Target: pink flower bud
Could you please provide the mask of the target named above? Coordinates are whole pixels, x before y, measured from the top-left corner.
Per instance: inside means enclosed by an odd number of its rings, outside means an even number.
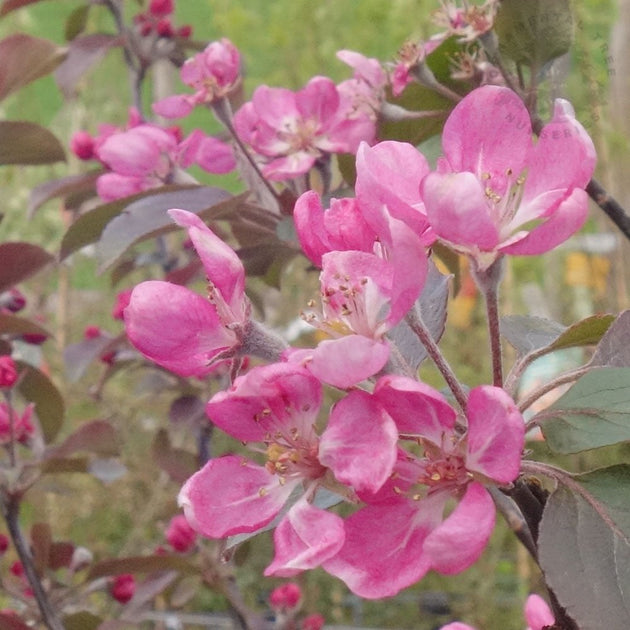
[[[118,293],[116,297],[116,301],[112,311],[112,318],[123,321],[124,319],[124,310],[129,304],[131,296],[132,289],[127,289]]]
[[[269,597],[269,605],[275,610],[285,610],[295,608],[298,604],[302,595],[300,587],[295,583],[289,582],[275,588],[271,593]]]
[[[4,534],[0,534],[0,555],[3,555],[7,550],[9,546],[9,538]]]
[[[321,630],[325,622],[324,617],[320,614],[311,614],[303,619],[301,625],[301,630]]]
[[[102,333],[99,327],[94,325],[90,325],[85,328],[84,333],[84,339],[94,339],[100,337]]]
[[[166,531],[166,538],[168,542],[175,551],[182,552],[186,552],[190,550],[194,547],[197,535],[183,515],[178,515],[172,518]]]
[[[189,24],[185,24],[178,28],[176,32],[176,35],[180,37],[185,39],[189,38],[192,34],[193,29],[191,25]]]
[[[39,333],[25,333],[21,335],[21,339],[26,343],[33,345],[40,345],[44,343],[47,339],[47,335]]]
[[[79,131],[74,133],[70,142],[70,148],[77,157],[82,160],[91,160],[94,156],[94,139],[87,131]]]
[[[16,381],[18,376],[15,364],[12,358],[8,355],[2,355],[0,358],[0,388],[6,387],[9,388],[13,386]]]
[[[24,569],[22,564],[20,561],[16,561],[11,564],[10,569],[9,569],[12,574],[17,577],[20,578],[24,575]]]
[[[167,16],[173,13],[174,9],[174,0],[151,0],[148,10],[150,14],[156,17],[162,17]]]
[[[159,20],[156,27],[156,30],[159,36],[164,37],[172,37],[174,34],[174,32],[170,18],[164,17]]]
[[[135,592],[136,585],[134,576],[130,574],[122,574],[115,577],[111,582],[109,591],[112,597],[117,601],[122,604],[126,603],[131,600]]]

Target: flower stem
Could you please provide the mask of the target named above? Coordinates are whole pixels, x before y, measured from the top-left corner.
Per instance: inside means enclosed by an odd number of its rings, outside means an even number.
[[[450,366],[437,345],[423,321],[420,312],[415,307],[407,315],[407,322],[424,346],[427,352],[442,375],[462,410],[465,411],[467,402],[467,397],[462,387]]]
[[[478,269],[473,262],[471,266],[472,273],[477,285],[482,292],[485,298],[492,363],[493,385],[497,387],[503,387],[503,374],[498,299],[498,289],[504,266],[504,259],[502,255],[486,269]]]
[[[8,530],[27,578],[39,607],[44,622],[50,630],[64,630],[64,626],[52,607],[36,571],[31,554],[19,526],[19,499],[11,495],[7,495],[3,492],[0,500],[2,513],[7,525]]]

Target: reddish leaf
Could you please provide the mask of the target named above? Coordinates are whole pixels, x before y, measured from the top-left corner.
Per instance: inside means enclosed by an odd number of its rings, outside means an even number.
[[[66,59],[57,69],[55,73],[55,78],[59,87],[67,99],[74,95],[76,85],[80,78],[114,46],[119,46],[123,40],[118,36],[107,34],[91,34],[76,37],[70,42]]]
[[[104,560],[96,563],[92,565],[86,578],[88,582],[97,578],[130,573],[133,574],[169,570],[174,570],[184,573],[196,573],[197,569],[186,559],[180,556],[164,555],[158,555],[154,556],[137,556]]]
[[[117,200],[97,207],[79,217],[72,225],[63,237],[60,254],[61,260],[84,247],[98,241],[106,226],[126,209],[133,209],[136,203],[147,198],[149,206],[159,208],[151,204],[158,204],[163,195],[177,191],[191,190],[191,186],[169,185]],[[174,207],[178,207],[173,198],[169,197],[166,206],[163,200],[161,205],[162,211]],[[212,188],[202,188],[195,186],[192,190],[219,190]],[[172,229],[176,229],[175,224],[169,219]]]
[[[89,470],[89,461],[87,457],[78,457],[76,458],[53,458],[42,461],[40,468],[43,473],[87,473]]]
[[[53,542],[50,547],[48,562],[48,567],[54,571],[65,567],[69,567],[72,561],[75,547],[71,542],[62,541],[60,542]]]
[[[108,223],[97,246],[97,255],[100,262],[100,271],[103,271],[116,263],[129,248],[139,242],[178,228],[167,213],[170,208],[182,208],[196,213],[205,218],[216,218],[225,214],[226,210],[238,207],[240,199],[219,188],[195,186],[173,191],[165,191],[161,188],[158,193],[138,200],[128,205],[121,214]]]
[[[35,187],[31,191],[28,207],[28,213],[30,217],[40,207],[48,201],[54,198],[79,198],[86,199],[95,195],[95,183],[97,178],[104,171],[92,171],[92,172],[75,175],[48,181]]]
[[[47,129],[35,123],[20,121],[0,121],[0,165],[20,164],[29,165],[47,164],[65,160],[65,152],[59,140]]]
[[[7,242],[0,244],[0,291],[4,291],[25,280],[54,260],[53,256],[38,246],[29,243],[21,242]]]
[[[49,448],[46,453],[46,458],[62,458],[80,451],[87,451],[99,454],[105,456],[113,456],[119,454],[119,440],[117,432],[111,424],[103,420],[95,420],[83,424],[63,441],[59,446]]]
[[[31,548],[33,555],[34,566],[39,576],[43,575],[48,565],[50,549],[52,542],[52,534],[50,525],[47,523],[35,523],[31,528]]]
[[[40,334],[50,337],[51,335],[46,329],[27,319],[16,316],[9,313],[0,313],[0,334],[15,334],[20,335],[25,333],[30,334]]]
[[[34,367],[18,360],[17,364],[19,369],[23,373],[18,385],[21,395],[28,401],[35,403],[35,409],[43,434],[45,442],[49,443],[55,438],[62,426],[65,411],[63,398],[57,388],[45,374]]]
[[[65,56],[65,51],[54,43],[48,40],[35,37],[21,33],[17,33],[0,41],[0,100],[36,79],[52,72],[63,60]],[[5,2],[2,11],[7,6]]]
[[[178,483],[183,483],[193,474],[197,471],[198,467],[197,457],[193,454],[185,450],[172,447],[167,432],[163,429],[158,431],[154,440],[152,449],[154,460],[158,466],[168,473],[169,477],[174,481]]]

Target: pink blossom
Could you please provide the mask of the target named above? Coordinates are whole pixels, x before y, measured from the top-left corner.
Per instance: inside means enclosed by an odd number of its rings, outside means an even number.
[[[446,37],[443,33],[433,37],[425,42],[406,42],[397,53],[398,60],[390,74],[390,80],[392,87],[392,92],[395,97],[400,96],[407,85],[413,81],[413,74],[432,52],[445,41]]]
[[[330,484],[333,474],[339,484],[365,492],[376,492],[390,475],[396,458],[395,446],[397,437],[394,421],[381,409],[371,395],[359,390],[353,391],[333,408],[326,430],[318,437],[314,427],[322,399],[321,383],[306,370],[296,365],[282,363],[257,367],[237,378],[229,391],[217,393],[207,405],[207,414],[217,426],[233,437],[245,443],[259,443],[253,449],[267,458],[264,466],[234,455],[213,459],[187,481],[180,493],[179,500],[191,525],[205,536],[216,538],[256,531],[273,521],[294,492],[301,496],[281,519],[274,532],[275,558],[264,574],[290,578],[300,571],[313,568],[336,554],[344,540],[343,520],[336,515],[316,507],[309,502],[321,484]]]
[[[195,545],[197,535],[194,529],[188,523],[185,517],[181,514],[173,517],[168,526],[165,535],[168,542],[175,551],[180,552],[186,552],[191,550]]]
[[[336,57],[354,69],[354,77],[344,81],[337,86],[338,90],[346,104],[346,116],[350,118],[364,117],[375,122],[385,96],[385,88],[387,84],[387,76],[378,59],[368,58],[357,52],[346,50],[337,51]],[[374,140],[376,132],[376,127],[368,140]]]
[[[99,145],[96,150],[97,157],[113,172],[100,176],[97,181],[97,192],[102,199],[109,201],[157,187],[172,181],[179,166],[185,168],[196,163],[210,173],[226,173],[234,168],[235,162],[231,147],[215,138],[208,137],[199,130],[193,131],[189,137],[180,142],[178,131],[164,129],[154,125],[142,124],[125,131],[109,134]]]
[[[296,607],[300,601],[302,596],[301,590],[298,584],[292,582],[288,582],[279,586],[274,589],[269,596],[269,603],[271,607],[277,610],[288,609],[292,609]]]
[[[116,300],[114,306],[112,310],[112,318],[119,320],[124,320],[123,314],[125,309],[128,305],[131,297],[132,289],[126,289],[119,292],[116,296]]]
[[[380,232],[376,232],[365,220],[369,215],[356,200],[333,200],[330,211],[324,212],[316,193],[309,192],[300,197],[295,209],[296,229],[308,255],[323,267],[320,276],[321,312],[313,310],[303,315],[305,320],[332,337],[311,350],[292,350],[285,353],[286,358],[303,364],[324,382],[344,388],[354,385],[382,369],[389,356],[389,347],[384,335],[404,318],[419,296],[427,274],[427,257],[421,241],[405,223],[381,212],[378,222]]]
[[[249,319],[250,304],[244,293],[245,275],[243,265],[233,250],[216,236],[194,213],[172,208],[168,213],[181,226],[186,228],[206,271],[209,283],[208,300],[184,287],[162,281],[146,281],[134,287],[129,305],[124,312],[126,331],[130,342],[150,360],[182,376],[202,376],[213,370],[213,362],[234,354],[241,345]]]
[[[481,5],[468,5],[466,2],[464,7],[459,7],[451,0],[441,0],[442,8],[434,13],[434,22],[446,30],[440,35],[445,38],[456,36],[460,42],[472,42],[492,29],[498,5],[497,0],[487,0]]]
[[[153,109],[157,114],[165,118],[180,118],[186,116],[197,106],[203,104],[210,104],[223,98],[237,87],[241,80],[240,69],[240,52],[228,39],[224,38],[208,45],[204,51],[187,60],[181,68],[180,75],[182,82],[195,90],[194,94],[184,94],[170,96],[154,104]]]
[[[458,573],[475,562],[485,547],[494,526],[495,518],[494,504],[483,484],[490,483],[508,484],[518,476],[524,436],[524,421],[513,402],[503,390],[488,386],[477,387],[470,392],[467,409],[467,432],[461,434],[456,425],[457,414],[441,394],[424,384],[400,376],[384,376],[377,382],[374,396],[396,423],[400,434],[423,448],[423,456],[416,456],[401,449],[392,476],[375,494],[360,493],[367,505],[345,520],[346,538],[341,551],[322,566],[329,572],[341,578],[355,594],[368,598],[391,596],[420,579],[431,569],[447,575]],[[454,510],[444,519],[445,507],[452,498],[458,502]]]
[[[299,176],[309,171],[318,159],[330,153],[355,152],[361,140],[372,140],[374,133],[373,121],[365,116],[347,117],[347,104],[341,97],[336,84],[326,77],[313,77],[302,90],[295,92],[286,89],[261,86],[256,89],[251,102],[245,104],[234,116],[234,126],[240,138],[261,157],[263,174],[271,180],[283,180]]]
[[[444,157],[439,161],[437,171],[428,175],[422,183],[421,193],[432,228],[439,237],[458,251],[469,255],[483,271],[502,254],[528,255],[544,253],[560,244],[581,227],[587,216],[587,195],[584,190],[593,172],[595,161],[594,145],[576,118],[569,103],[561,99],[556,100],[553,119],[543,129],[537,142],[533,143],[529,114],[519,97],[509,89],[496,86],[484,86],[473,91],[456,106],[446,122],[442,138]]]
[[[0,355],[0,388],[9,388],[13,386],[17,380],[18,376],[17,369],[14,361],[10,355]]]
[[[13,421],[13,439],[22,444],[26,444],[35,432],[35,428],[32,422],[32,418],[34,409],[34,403],[27,405],[22,414],[18,413],[14,408],[11,410],[5,402],[0,402],[0,445],[9,443],[12,437],[11,430],[11,417]]]
[[[93,137],[87,131],[78,131],[73,134],[70,141],[70,148],[77,157],[82,160],[88,160],[93,159],[95,142]]]

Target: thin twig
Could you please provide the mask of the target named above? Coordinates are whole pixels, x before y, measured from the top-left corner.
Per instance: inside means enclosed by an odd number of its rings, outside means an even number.
[[[10,535],[25,573],[38,605],[44,622],[50,630],[64,630],[64,626],[53,609],[35,569],[32,556],[19,526],[19,499],[14,496],[3,494],[0,500],[3,515]]]

